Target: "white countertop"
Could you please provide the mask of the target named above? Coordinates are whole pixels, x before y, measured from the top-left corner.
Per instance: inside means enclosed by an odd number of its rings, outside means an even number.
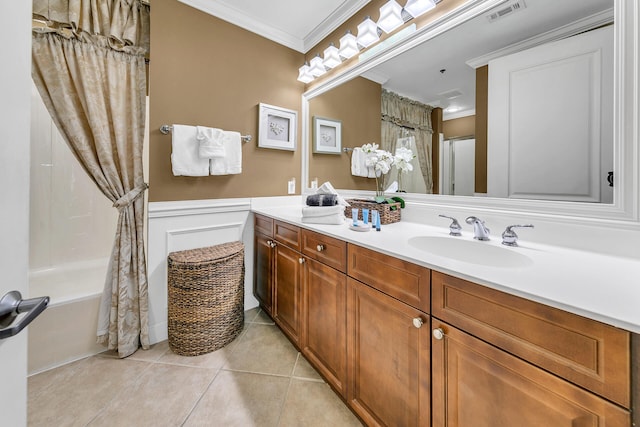
[[[350,230],[351,219],[347,219],[343,225],[326,225],[301,223],[301,206],[280,206],[276,207],[253,207],[253,212],[268,216],[412,262],[439,271],[589,318],[640,334],[640,262],[636,259],[610,256],[596,253],[538,244],[520,240],[518,248],[501,245],[501,236],[492,236],[492,240],[483,242],[473,241],[471,233],[467,232],[461,237],[448,236],[448,227],[435,227],[403,220],[395,224],[382,225],[381,231],[359,232]],[[408,241],[413,236],[440,236],[444,238],[469,240],[481,250],[483,246],[492,246],[524,255],[532,261],[529,265],[516,267],[495,267],[443,257],[414,247]]]

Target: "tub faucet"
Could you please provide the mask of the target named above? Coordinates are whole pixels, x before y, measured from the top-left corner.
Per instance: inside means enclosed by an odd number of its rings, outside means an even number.
[[[470,216],[465,219],[467,224],[472,224],[474,228],[474,239],[485,241],[490,240],[489,235],[490,231],[485,225],[484,221],[474,216]]]

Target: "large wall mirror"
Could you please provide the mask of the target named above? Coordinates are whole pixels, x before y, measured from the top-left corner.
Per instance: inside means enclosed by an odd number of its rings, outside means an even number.
[[[359,190],[367,188],[361,179],[349,177],[349,154],[330,156],[314,154],[310,148],[312,134],[309,124],[316,115],[343,121],[343,114],[358,114],[359,132],[343,135],[342,147],[354,147],[380,139],[380,112],[370,102],[384,89],[425,104],[441,108],[444,123],[462,117],[483,120],[487,127],[486,135],[475,142],[475,162],[486,165],[485,176],[476,174],[475,196],[452,196],[443,185],[443,170],[436,170],[434,194],[423,194],[424,187],[407,188],[409,199],[438,204],[462,204],[486,208],[569,216],[632,220],[637,222],[637,159],[632,158],[638,143],[623,121],[634,118],[628,113],[637,113],[632,94],[638,87],[628,58],[638,55],[636,43],[620,43],[632,37],[637,20],[624,0],[593,0],[558,2],[553,0],[502,1],[495,0],[479,0],[470,2],[444,19],[420,29],[400,42],[381,51],[314,87],[303,96],[303,110],[305,146],[302,169],[305,185],[319,174],[321,180],[335,180],[336,189]],[[587,67],[590,81],[569,80],[571,88],[553,86],[553,75],[545,86],[544,102],[531,102],[525,95],[527,90],[540,93],[542,89],[531,84],[527,77],[533,72],[549,73],[559,67],[569,74],[578,67]],[[505,61],[521,52],[532,52],[557,46],[564,53],[551,67],[544,62],[555,55],[544,51],[535,65]],[[476,111],[476,80],[483,72],[487,74],[486,89],[489,97],[488,118]],[[434,139],[433,147],[443,161],[459,135],[449,145]],[[533,170],[544,170],[546,176],[560,176],[545,183],[526,175]],[[584,35],[601,34],[595,46],[584,49]],[[562,158],[581,157],[574,171],[567,171]],[[514,10],[496,19],[489,18],[517,3]],[[367,91],[367,97],[354,95],[354,88]],[[609,186],[608,172],[613,172],[614,187]],[[527,149],[517,144],[523,141],[529,144]],[[576,176],[582,177],[574,183],[568,184]],[[334,109],[336,98],[340,108]],[[350,129],[343,123],[343,131]]]

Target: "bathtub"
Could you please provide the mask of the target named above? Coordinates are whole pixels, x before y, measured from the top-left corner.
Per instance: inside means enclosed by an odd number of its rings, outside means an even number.
[[[29,272],[29,297],[50,296],[50,303],[46,310],[28,326],[28,373],[34,374],[104,351],[106,347],[96,344],[96,333],[99,304],[104,284],[108,259],[99,259],[65,264],[46,269]]]

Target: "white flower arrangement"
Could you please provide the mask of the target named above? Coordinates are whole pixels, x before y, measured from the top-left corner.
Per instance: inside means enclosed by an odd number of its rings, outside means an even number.
[[[367,155],[365,165],[369,168],[373,168],[376,180],[376,199],[383,197],[383,179],[379,179],[382,175],[386,175],[391,169],[395,165],[399,172],[398,174],[414,170],[411,161],[415,156],[410,149],[403,147],[399,147],[395,156],[388,151],[379,149],[378,143],[371,143],[362,145],[362,149]]]
[[[398,169],[399,173],[405,173],[409,172],[413,170],[413,166],[411,161],[416,157],[410,149],[403,147],[397,149],[395,158],[394,159],[394,165]]]

